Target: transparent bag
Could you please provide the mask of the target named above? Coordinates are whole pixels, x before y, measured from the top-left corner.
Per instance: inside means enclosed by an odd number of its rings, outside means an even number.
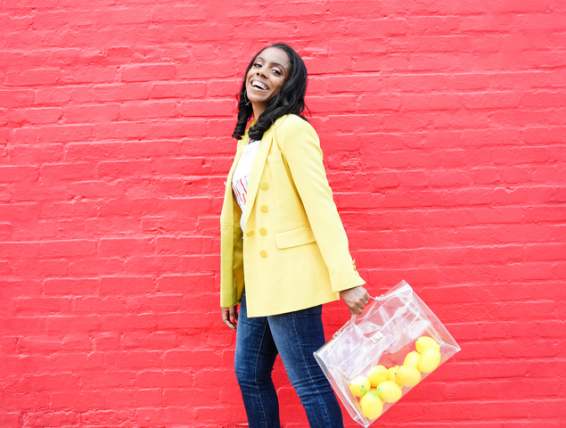
[[[350,416],[361,425],[367,427],[414,387],[421,383],[427,376],[461,349],[436,316],[416,294],[407,282],[403,281],[383,295],[371,299],[360,316],[355,316],[336,332],[330,340],[313,354]]]

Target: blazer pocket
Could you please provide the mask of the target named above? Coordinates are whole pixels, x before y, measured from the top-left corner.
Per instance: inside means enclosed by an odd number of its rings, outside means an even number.
[[[316,242],[314,235],[310,226],[305,226],[298,228],[274,233],[276,245],[278,249],[283,249],[302,245],[314,242]]]

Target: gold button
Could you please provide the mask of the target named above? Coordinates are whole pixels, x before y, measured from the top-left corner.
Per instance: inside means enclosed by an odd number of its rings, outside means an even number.
[[[267,212],[268,210],[268,206],[266,205],[262,205],[260,209],[261,209],[262,212]]]
[[[269,187],[268,183],[264,181],[264,182],[261,183],[260,187],[264,190],[265,190]]]
[[[254,230],[250,229],[251,230],[248,230],[246,234],[248,235],[246,236],[252,236],[254,234]]]
[[[260,251],[260,255],[262,258],[266,258],[267,256],[267,255],[266,251],[262,250]]]
[[[261,235],[266,235],[267,232],[265,228],[261,228],[260,227],[259,232]]]

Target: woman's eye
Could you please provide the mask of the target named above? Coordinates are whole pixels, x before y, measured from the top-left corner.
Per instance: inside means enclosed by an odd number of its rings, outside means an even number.
[[[277,69],[272,69],[272,72],[278,75],[281,75],[281,72]]]
[[[259,67],[257,66],[261,67],[263,65],[260,63],[256,63],[255,62],[254,67]]]

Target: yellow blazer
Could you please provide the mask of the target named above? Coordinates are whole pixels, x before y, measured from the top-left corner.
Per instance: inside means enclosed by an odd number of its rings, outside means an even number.
[[[246,206],[243,214],[233,195],[232,176],[241,156],[243,147],[250,140],[247,132],[238,144],[234,161],[228,176],[221,216],[221,307],[229,307],[239,303],[245,285],[248,317],[275,315],[307,308],[339,299],[338,291],[366,284],[357,272],[349,252],[347,236],[341,221],[326,177],[319,140],[314,128],[307,122],[295,115],[287,115],[280,118],[264,133],[250,172]],[[240,226],[241,215],[245,216],[244,235]]]

